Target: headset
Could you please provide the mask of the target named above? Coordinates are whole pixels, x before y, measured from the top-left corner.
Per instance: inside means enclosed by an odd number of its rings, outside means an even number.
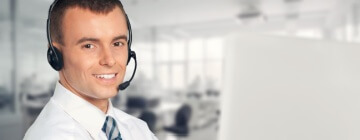
[[[54,70],[59,71],[63,68],[64,65],[62,53],[52,44],[50,29],[50,19],[51,13],[56,4],[59,0],[55,0],[51,5],[49,9],[47,21],[46,32],[47,30],[47,38],[49,46],[49,47],[47,51],[47,59],[49,63]],[[128,34],[129,36],[127,41],[128,47],[128,53],[127,66],[129,63],[131,58],[133,58],[135,63],[135,66],[131,77],[130,80],[126,81],[122,83],[118,86],[118,90],[123,90],[127,88],[130,84],[130,83],[133,79],[135,75],[137,67],[136,52],[131,50],[132,37],[132,33],[130,21],[126,13],[124,13],[125,15],[126,20],[128,29]],[[122,5],[121,1],[119,0],[120,4]]]

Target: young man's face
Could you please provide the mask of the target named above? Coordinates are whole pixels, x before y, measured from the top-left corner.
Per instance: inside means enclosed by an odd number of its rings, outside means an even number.
[[[63,20],[62,26],[64,46],[59,47],[63,55],[64,63],[64,67],[60,72],[60,82],[71,91],[80,96],[91,99],[106,99],[115,96],[117,93],[117,87],[123,80],[126,68],[126,64],[128,56],[127,43],[127,34],[128,32],[125,17],[118,6],[107,14],[101,14],[92,12],[89,10],[75,7],[66,10]]]

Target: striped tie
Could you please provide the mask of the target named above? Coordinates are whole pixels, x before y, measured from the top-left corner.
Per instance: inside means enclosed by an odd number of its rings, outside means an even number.
[[[109,116],[107,116],[103,126],[102,129],[102,130],[106,135],[108,139],[109,140],[122,140],[120,132],[117,127],[115,119]]]

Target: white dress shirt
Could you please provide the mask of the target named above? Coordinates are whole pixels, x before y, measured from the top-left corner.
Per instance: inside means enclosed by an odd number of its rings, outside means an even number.
[[[58,82],[53,96],[43,109],[37,119],[27,131],[24,137],[24,140],[96,140],[107,140],[105,133],[101,129],[105,121],[106,116],[110,116],[115,119],[123,140],[158,140],[149,129],[145,122],[122,111],[113,107],[111,101],[109,100],[108,112],[105,114],[98,108],[65,88]]]

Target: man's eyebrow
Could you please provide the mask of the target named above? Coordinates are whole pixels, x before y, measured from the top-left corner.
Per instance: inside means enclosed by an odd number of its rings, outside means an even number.
[[[100,42],[100,40],[96,38],[85,37],[81,38],[80,40],[78,40],[76,44],[80,44],[87,41],[96,42]],[[112,41],[113,42],[117,40],[118,40],[122,39],[127,40],[127,36],[125,35],[120,35],[118,36],[113,38]]]
[[[120,35],[118,36],[113,38],[112,41],[113,42],[117,40],[118,40],[122,39],[127,40],[127,36],[125,35]]]
[[[100,40],[96,38],[83,37],[84,38],[80,38],[82,39],[78,40],[76,44],[80,44],[87,41],[96,42],[100,42]]]

